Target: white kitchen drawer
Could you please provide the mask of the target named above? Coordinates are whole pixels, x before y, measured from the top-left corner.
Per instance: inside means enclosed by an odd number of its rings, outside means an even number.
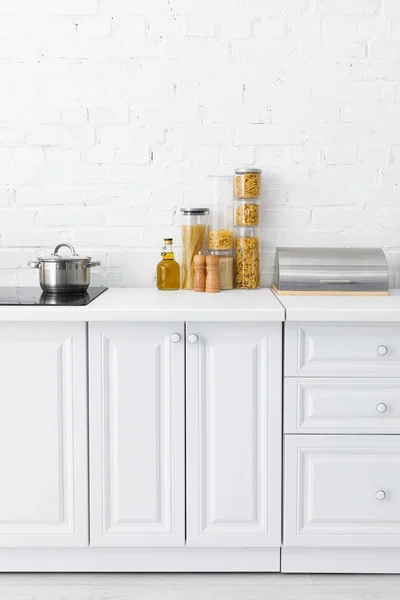
[[[400,440],[398,436],[302,435],[288,435],[285,439],[284,535],[284,544],[288,546],[341,547],[400,547]]]
[[[400,433],[400,379],[396,379],[318,378],[286,378],[284,393],[284,433]]]
[[[385,324],[359,324],[335,323],[285,323],[285,376],[298,376],[341,377],[345,376],[360,377],[400,376],[400,326]]]

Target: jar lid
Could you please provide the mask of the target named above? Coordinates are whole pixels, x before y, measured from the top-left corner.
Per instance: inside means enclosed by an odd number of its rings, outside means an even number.
[[[209,208],[202,208],[186,207],[182,207],[180,210],[181,214],[186,215],[195,215],[199,216],[200,215],[208,215],[209,213]]]
[[[262,174],[262,169],[249,167],[244,167],[246,168],[239,168],[235,169],[235,174],[244,174],[249,173]]]

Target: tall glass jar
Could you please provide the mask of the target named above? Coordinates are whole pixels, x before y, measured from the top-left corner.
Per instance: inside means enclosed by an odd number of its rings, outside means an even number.
[[[182,289],[192,290],[194,285],[194,256],[205,251],[207,248],[208,222],[209,208],[190,208],[182,207],[181,213],[182,249]]]
[[[233,205],[232,176],[209,176],[211,187],[212,203],[211,208],[210,225],[208,237],[208,249],[211,251],[222,251],[233,250],[234,246],[233,219]]]
[[[260,227],[244,227],[235,229],[236,237],[235,243],[236,251],[236,287],[239,289],[258,289],[260,286]]]

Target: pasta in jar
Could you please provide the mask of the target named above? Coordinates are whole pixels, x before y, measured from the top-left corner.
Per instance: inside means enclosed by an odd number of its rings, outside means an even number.
[[[241,230],[239,235],[236,239],[236,287],[240,289],[258,289],[260,286],[260,240],[258,230],[247,230]]]

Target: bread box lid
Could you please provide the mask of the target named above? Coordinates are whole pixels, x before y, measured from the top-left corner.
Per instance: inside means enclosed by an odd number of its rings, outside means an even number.
[[[276,249],[275,261],[274,288],[278,293],[297,293],[316,292],[329,294],[374,293],[388,293],[389,281],[387,261],[384,251],[379,248],[312,248],[280,247]]]

